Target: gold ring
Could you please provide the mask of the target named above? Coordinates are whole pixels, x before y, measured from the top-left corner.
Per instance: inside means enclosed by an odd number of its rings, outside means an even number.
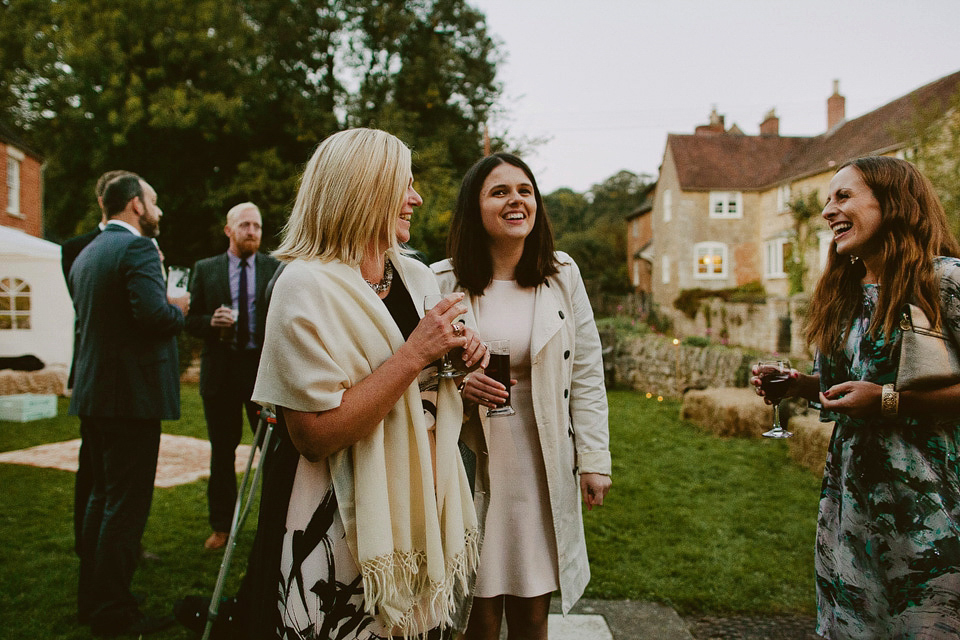
[[[458,323],[451,323],[451,327],[455,336],[461,336],[461,335],[463,331],[463,325]]]

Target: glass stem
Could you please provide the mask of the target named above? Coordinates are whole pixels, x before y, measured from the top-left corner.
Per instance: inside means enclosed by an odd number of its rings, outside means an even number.
[[[780,404],[778,402],[774,404],[774,422],[773,426],[775,430],[780,430],[781,428],[780,424],[779,409]]]

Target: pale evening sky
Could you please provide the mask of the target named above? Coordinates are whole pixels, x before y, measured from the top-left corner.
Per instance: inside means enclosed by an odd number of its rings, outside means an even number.
[[[860,116],[914,89],[960,69],[957,28],[960,23],[960,0],[467,0],[486,15],[489,30],[500,42],[505,58],[498,75],[505,88],[498,115],[490,122],[493,134],[549,139],[526,156],[544,194],[565,186],[581,193],[622,169],[656,175],[668,133],[693,133],[695,125],[706,124],[712,107],[747,134],[757,135],[759,122],[772,107],[780,118],[780,135],[818,135],[826,129],[826,100],[838,78],[848,119]]]

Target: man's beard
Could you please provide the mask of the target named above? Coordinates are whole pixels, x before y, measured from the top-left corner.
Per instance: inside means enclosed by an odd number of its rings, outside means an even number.
[[[249,240],[238,243],[237,250],[241,258],[246,258],[256,253],[259,248],[260,242],[256,240]]]
[[[146,220],[141,217],[140,223],[141,231],[144,236],[150,238],[154,238],[158,237],[160,233],[159,226],[159,220]]]

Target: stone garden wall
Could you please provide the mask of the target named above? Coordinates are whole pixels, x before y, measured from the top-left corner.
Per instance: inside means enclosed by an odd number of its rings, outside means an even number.
[[[697,388],[742,386],[746,384],[744,353],[741,349],[718,346],[712,347],[699,347],[674,343],[666,337],[654,335],[617,339],[606,333],[602,338],[605,348],[604,359],[608,374],[608,386],[612,383],[620,387],[667,396],[681,396],[686,389]]]
[[[772,411],[748,386],[749,369],[754,359],[742,349],[719,346],[700,347],[681,344],[661,335],[619,336],[614,332],[601,333],[608,388],[626,388],[655,395],[683,397],[681,417],[718,436],[759,438],[770,426]],[[822,474],[832,423],[820,423],[817,412],[806,408],[805,401],[784,403],[781,410],[795,436],[787,441],[791,459],[818,475]]]

